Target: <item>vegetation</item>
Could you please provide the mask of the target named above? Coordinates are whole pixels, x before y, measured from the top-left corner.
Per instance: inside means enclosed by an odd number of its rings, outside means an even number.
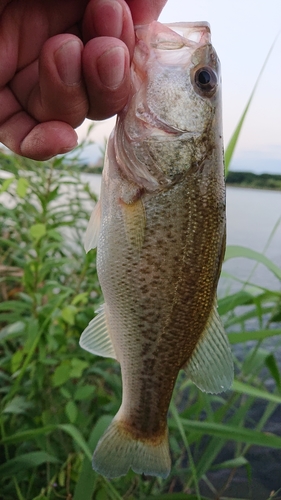
[[[79,337],[102,299],[95,268],[95,251],[85,254],[81,243],[86,225],[95,197],[87,186],[81,182],[77,157],[71,161],[65,156],[42,164],[1,152],[1,168],[6,174],[1,190],[6,202],[0,206],[1,235],[0,280],[0,349],[1,433],[0,498],[4,500],[53,500],[59,498],[79,500],[128,499],[204,499],[200,492],[206,487],[213,499],[215,488],[208,474],[219,468],[227,470],[230,478],[214,498],[226,498],[227,488],[239,467],[244,467],[250,473],[251,468],[247,456],[250,447],[255,445],[281,450],[281,437],[264,432],[267,421],[281,401],[281,377],[275,356],[262,346],[265,338],[281,339],[281,293],[246,285],[238,292],[219,299],[219,308],[232,344],[251,342],[251,348],[244,360],[235,359],[237,377],[231,392],[217,396],[203,394],[180,374],[169,416],[170,439],[174,470],[166,480],[138,476],[131,472],[124,478],[108,481],[91,470],[91,456],[97,440],[118,409],[121,399],[121,379],[117,363],[90,355],[78,346]],[[228,247],[226,259],[246,256],[262,263],[281,280],[281,271],[264,256],[243,248]],[[266,402],[261,419],[248,429],[247,414],[258,398]],[[219,459],[221,450],[230,439],[233,444],[232,458],[226,462]],[[256,318],[256,331],[247,331],[248,321]],[[269,380],[274,391],[267,390]]]
[[[260,189],[264,189],[281,190],[281,175],[273,174],[265,174],[267,173],[257,175],[249,172],[229,171],[227,177],[226,181],[227,185],[234,186],[254,188]]]

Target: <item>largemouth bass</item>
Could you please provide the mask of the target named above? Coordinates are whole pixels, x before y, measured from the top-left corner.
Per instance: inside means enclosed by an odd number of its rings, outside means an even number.
[[[130,100],[118,117],[116,126],[109,140],[103,173],[100,199],[92,214],[86,235],[86,251],[97,246],[97,270],[105,302],[81,336],[80,346],[97,355],[115,358],[121,365],[123,389],[122,404],[111,424],[99,442],[93,456],[93,468],[108,478],[126,474],[130,467],[137,473],[167,477],[171,466],[168,441],[167,412],[179,370],[184,369],[190,378],[203,392],[219,393],[229,388],[233,378],[233,364],[229,344],[217,311],[216,291],[225,249],[225,193],[221,115],[221,91],[219,62],[210,40],[210,29],[208,23],[177,23],[166,26],[154,21],[151,25],[136,27],[136,47],[132,67],[132,92]]]

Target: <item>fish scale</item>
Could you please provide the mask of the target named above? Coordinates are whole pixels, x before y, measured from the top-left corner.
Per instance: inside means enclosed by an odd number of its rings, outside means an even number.
[[[95,354],[116,358],[121,365],[122,383],[122,404],[112,423],[99,442],[93,457],[93,467],[108,478],[126,474],[130,466],[135,472],[166,477],[170,469],[167,423],[167,414],[175,383],[180,369],[184,369],[193,382],[203,391],[218,393],[230,387],[233,376],[233,364],[229,345],[216,309],[216,292],[225,246],[225,192],[222,147],[219,61],[210,43],[209,26],[189,23],[166,26],[156,23],[136,29],[138,41],[131,71],[143,76],[132,79],[135,83],[130,100],[118,118],[116,127],[108,142],[99,204],[95,209],[86,234],[86,249],[97,247],[97,269],[105,304],[83,333],[80,342],[81,346]],[[200,71],[210,76],[210,87],[201,87]],[[202,29],[197,44],[191,37]],[[144,67],[138,69],[139,60]]]

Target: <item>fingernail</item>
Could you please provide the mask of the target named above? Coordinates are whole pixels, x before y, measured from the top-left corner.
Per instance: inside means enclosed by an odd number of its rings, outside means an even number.
[[[62,45],[55,53],[55,61],[57,68],[58,73],[60,77],[64,84],[71,86],[76,85],[81,81],[81,47],[79,41],[71,40]]]
[[[113,90],[117,88],[121,83],[124,78],[125,72],[125,65],[126,57],[125,50],[121,47],[115,47],[110,49],[100,56],[97,61],[97,68],[100,79],[103,85]]]
[[[63,148],[62,147],[61,154],[70,152],[75,148],[77,147],[78,143],[78,137],[75,138],[74,137],[72,141],[69,141],[69,145]]]
[[[98,15],[96,22],[94,18],[94,25],[96,33],[101,36],[109,36],[113,37],[120,38],[123,30],[123,10],[120,4],[114,0],[103,0],[96,3],[96,7]],[[100,21],[102,18],[102,24]]]

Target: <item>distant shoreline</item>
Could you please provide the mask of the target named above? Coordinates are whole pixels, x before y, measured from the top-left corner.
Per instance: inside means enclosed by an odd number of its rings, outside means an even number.
[[[226,185],[229,187],[233,187],[246,188],[268,190],[277,191],[281,191],[281,175],[275,174],[256,174],[249,172],[229,171],[226,180]]]

